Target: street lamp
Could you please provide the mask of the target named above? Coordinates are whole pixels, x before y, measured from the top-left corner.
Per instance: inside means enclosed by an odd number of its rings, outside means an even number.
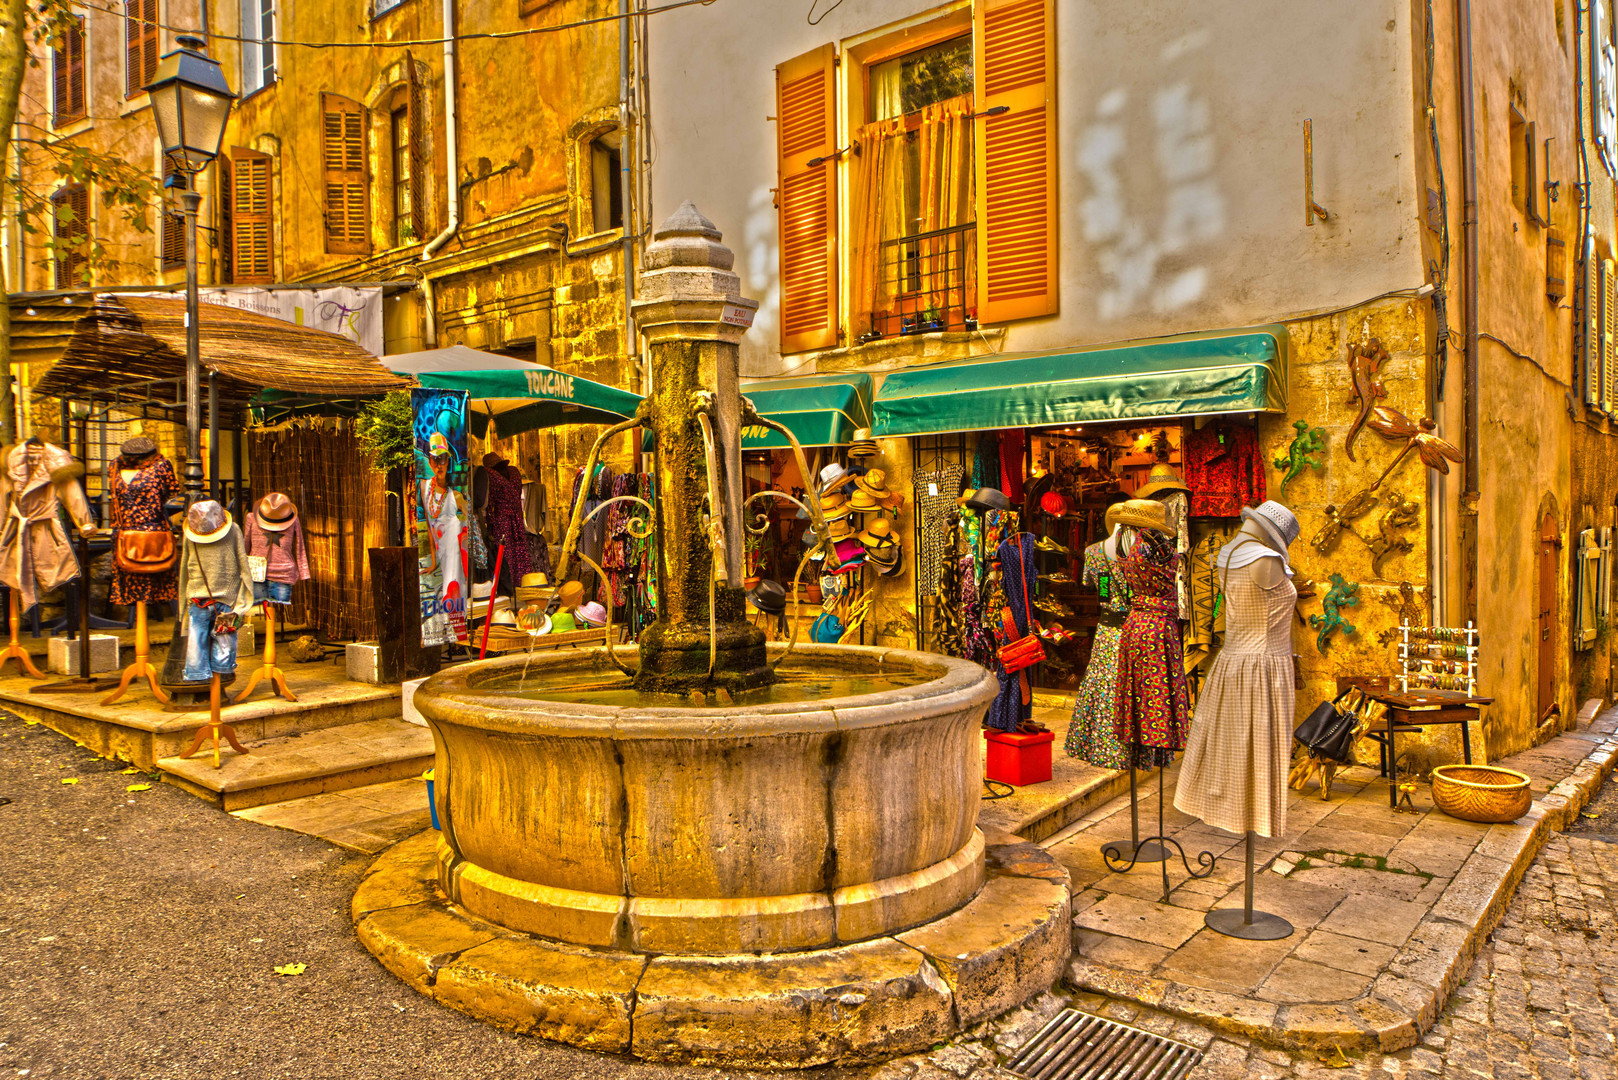
[[[228,86],[219,63],[204,53],[202,39],[183,35],[176,40],[181,47],[161,58],[152,82],[146,86],[165,160],[172,164],[186,183],[180,192],[185,226],[186,308],[186,413],[187,435],[184,481],[187,505],[202,496],[203,478],[200,444],[200,356],[197,279],[197,218],[202,195],[196,190],[196,175],[217,157],[234,94]]]

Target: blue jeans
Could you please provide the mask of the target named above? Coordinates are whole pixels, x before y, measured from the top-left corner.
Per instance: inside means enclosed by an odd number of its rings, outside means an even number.
[[[187,630],[184,674],[185,680],[194,682],[207,681],[212,674],[231,674],[236,669],[237,633],[213,634],[212,629],[215,612],[225,610],[219,605],[203,606],[187,602]]]
[[[287,583],[267,581],[263,582],[253,582],[254,599],[257,604],[266,602],[284,605],[290,604],[292,586]]]

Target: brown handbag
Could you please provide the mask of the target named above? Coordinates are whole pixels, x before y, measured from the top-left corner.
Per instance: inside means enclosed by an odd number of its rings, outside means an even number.
[[[117,534],[114,549],[114,557],[117,567],[126,573],[143,574],[156,574],[165,572],[173,568],[177,561],[177,552],[173,533],[167,530],[136,531],[132,530],[120,530]]]

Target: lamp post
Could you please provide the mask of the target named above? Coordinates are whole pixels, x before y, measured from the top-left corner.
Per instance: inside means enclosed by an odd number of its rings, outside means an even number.
[[[186,282],[186,419],[187,433],[184,484],[187,505],[202,496],[200,357],[197,270],[197,218],[202,195],[196,190],[196,175],[217,157],[231,104],[236,96],[227,85],[220,64],[205,54],[201,38],[186,36],[178,37],[179,48],[161,58],[153,81],[146,86],[165,159],[173,165],[186,184],[180,195],[184,217]]]

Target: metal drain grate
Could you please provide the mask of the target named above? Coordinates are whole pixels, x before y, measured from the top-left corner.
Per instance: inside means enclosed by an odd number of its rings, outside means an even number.
[[[1182,1080],[1202,1058],[1202,1052],[1194,1047],[1094,1015],[1066,1009],[1055,1016],[1011,1062],[1009,1069],[1033,1080]]]

